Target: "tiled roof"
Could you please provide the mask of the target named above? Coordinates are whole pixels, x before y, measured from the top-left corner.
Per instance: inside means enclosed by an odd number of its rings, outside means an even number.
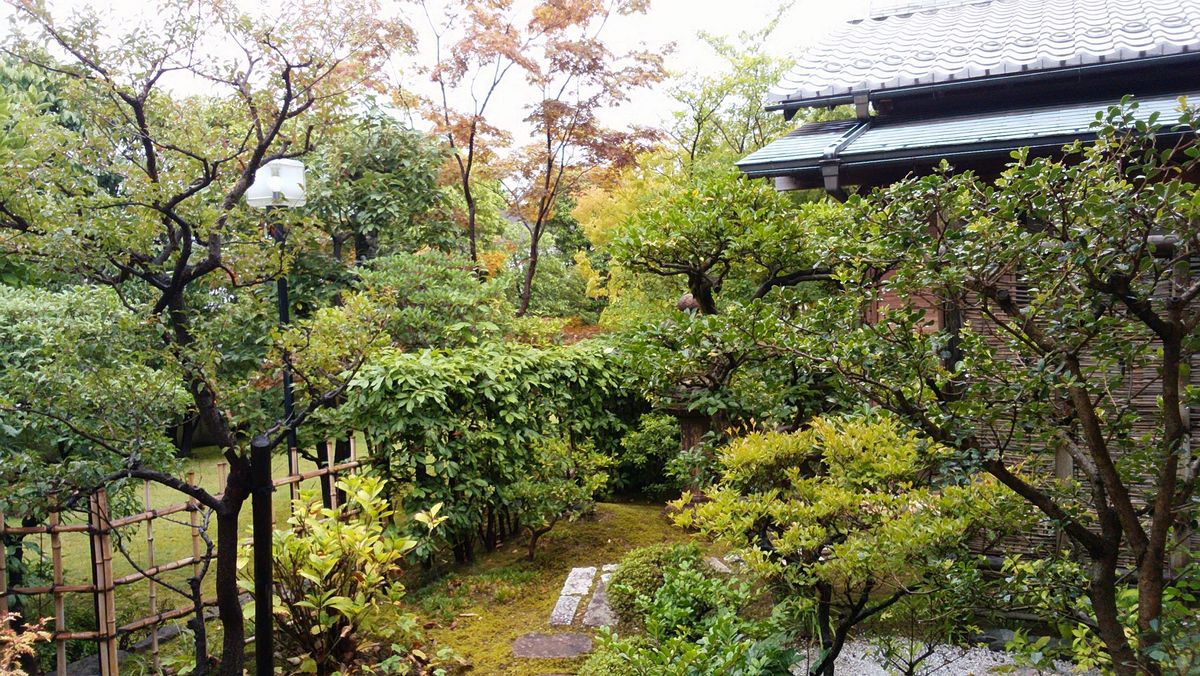
[[[1106,63],[1200,51],[1200,0],[985,0],[849,22],[808,51],[797,66],[768,94],[768,104],[801,103],[897,88],[1025,72]]]
[[[910,160],[914,158],[947,158],[978,153],[981,149],[1006,150],[1022,147],[1060,146],[1074,139],[1092,137],[1096,114],[1116,102],[1108,101],[950,116],[942,118],[904,121],[877,118],[869,122],[851,121],[835,128],[831,123],[810,123],[741,160],[737,167],[750,176],[777,176],[801,170],[818,168],[822,161],[835,160],[845,164]],[[1178,95],[1138,98],[1137,119],[1146,119],[1157,111],[1161,123],[1169,124],[1179,109]],[[1200,99],[1200,94],[1191,94],[1187,96],[1193,103]],[[820,142],[800,143],[805,138]]]

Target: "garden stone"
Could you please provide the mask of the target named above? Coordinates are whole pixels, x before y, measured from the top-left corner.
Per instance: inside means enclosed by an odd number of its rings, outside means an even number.
[[[582,596],[564,595],[559,597],[551,613],[549,624],[558,626],[569,625],[573,622],[575,614],[581,600]]]
[[[611,563],[603,565],[602,570],[603,573],[612,573],[616,571],[619,566],[615,563]]]
[[[586,609],[582,622],[584,626],[590,627],[613,626],[616,622],[616,617],[609,605],[606,592],[607,584],[612,576],[611,572],[602,575],[594,593]]]
[[[574,633],[555,634],[531,633],[517,638],[513,643],[512,648],[514,656],[521,658],[569,658],[576,657],[590,651],[592,647],[592,639],[590,635]]]
[[[593,579],[596,573],[596,569],[593,565],[592,567],[581,567],[573,568],[569,574],[563,586],[561,593],[563,595],[573,595],[582,596],[586,594],[590,588]]]
[[[711,570],[719,574],[727,575],[732,573],[731,568],[724,562],[720,559],[714,556],[709,556],[704,559],[705,562]]]

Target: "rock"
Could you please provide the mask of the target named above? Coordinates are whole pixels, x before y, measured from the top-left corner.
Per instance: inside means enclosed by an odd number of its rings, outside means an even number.
[[[615,563],[610,563],[603,565],[602,570],[603,573],[611,573],[616,571],[619,565]]]
[[[513,643],[512,648],[515,657],[524,658],[569,658],[576,657],[590,651],[592,646],[592,639],[590,635],[575,633],[554,634],[530,633],[517,638]]]
[[[100,676],[99,655],[91,655],[71,663],[66,666],[66,672],[67,676]],[[124,663],[129,654],[123,650],[118,650],[117,653],[118,664]]]
[[[577,609],[581,601],[582,597],[573,595],[564,595],[559,597],[551,613],[549,624],[552,625],[563,626],[572,624]]]
[[[157,630],[157,636],[160,643],[174,639],[180,634],[182,630],[180,626],[172,623],[164,625]],[[152,637],[148,636],[130,646],[130,651],[135,653],[145,651],[151,649],[152,645]]]
[[[719,574],[731,574],[733,570],[720,559],[714,556],[709,556],[704,559],[704,561],[710,569]]]
[[[612,626],[616,624],[616,618],[608,603],[606,591],[607,585],[612,576],[611,572],[602,575],[594,593],[586,609],[582,622],[584,626],[591,627]]]
[[[986,645],[993,651],[1003,652],[1006,648],[1007,644],[1015,637],[1014,631],[1003,628],[990,628],[984,630],[981,634],[973,638]]]
[[[561,591],[561,595],[572,595],[581,596],[586,595],[596,574],[596,568],[594,567],[581,567],[573,568],[567,577],[565,582]]]

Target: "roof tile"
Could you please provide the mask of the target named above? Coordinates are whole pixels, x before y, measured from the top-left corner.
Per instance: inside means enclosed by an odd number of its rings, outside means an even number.
[[[1200,51],[1200,0],[984,0],[849,22],[813,47],[768,95],[768,103],[800,102],[924,84]]]

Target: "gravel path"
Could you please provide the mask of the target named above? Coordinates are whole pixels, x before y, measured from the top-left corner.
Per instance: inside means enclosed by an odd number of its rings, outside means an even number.
[[[969,648],[950,646],[939,646],[932,655],[923,662],[919,673],[940,676],[957,676],[993,674],[996,667],[1010,666],[1014,664],[1010,656],[981,646]],[[836,663],[836,671],[839,676],[888,676],[889,671],[884,668],[881,660],[876,655],[878,650],[867,641],[852,641],[847,643]],[[1041,671],[1026,669],[1008,672],[1014,674],[1080,674],[1068,664],[1060,664],[1055,671]],[[803,664],[793,668],[793,674],[806,674]]]

